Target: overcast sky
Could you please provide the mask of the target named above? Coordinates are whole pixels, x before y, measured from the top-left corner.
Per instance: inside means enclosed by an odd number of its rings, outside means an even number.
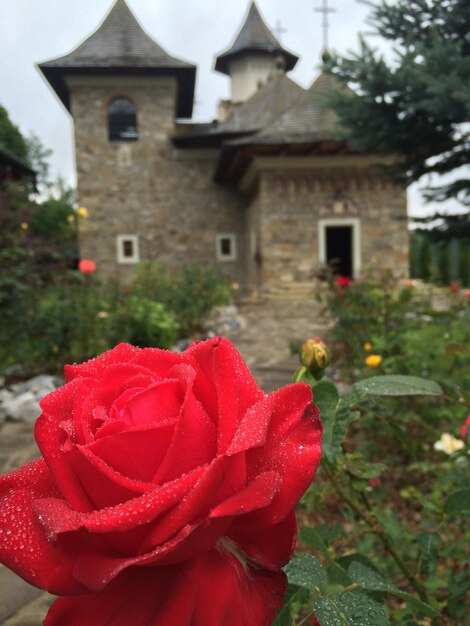
[[[60,175],[70,184],[75,185],[75,166],[73,152],[73,130],[70,116],[36,68],[34,64],[66,54],[96,29],[113,4],[113,0],[0,0],[0,102],[8,111],[11,119],[25,135],[36,133],[45,146],[52,149],[51,168],[53,177]],[[214,58],[231,44],[246,14],[250,0],[126,0],[129,6],[147,32],[171,54],[197,64],[196,103],[193,119],[200,121],[213,119],[216,115],[217,101],[229,95],[229,78],[213,71]],[[280,37],[283,44],[301,57],[291,76],[304,87],[308,87],[316,75],[322,48],[322,15],[314,9],[322,5],[322,0],[257,0],[257,4],[267,24],[274,29],[280,24],[285,31]],[[330,15],[329,41],[332,48],[342,53],[357,49],[358,33],[369,31],[366,21],[369,8],[355,0],[329,0],[329,6],[337,11]],[[420,195],[415,187],[409,195],[410,213],[422,213]]]

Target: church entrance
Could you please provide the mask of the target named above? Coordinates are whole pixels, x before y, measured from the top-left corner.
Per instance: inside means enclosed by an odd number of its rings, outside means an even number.
[[[346,276],[352,278],[353,274],[353,266],[352,249],[353,245],[352,238],[352,226],[328,226],[325,233],[326,241],[326,261],[327,265],[333,272],[336,275]]]
[[[346,276],[350,278],[357,278],[360,272],[361,260],[361,253],[360,222],[359,218],[328,218],[318,220],[318,241],[319,263],[320,267],[329,268],[336,275]]]

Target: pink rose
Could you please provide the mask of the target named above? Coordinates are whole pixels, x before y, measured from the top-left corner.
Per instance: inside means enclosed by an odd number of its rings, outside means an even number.
[[[313,478],[321,456],[321,426],[309,386],[298,382],[265,396],[233,345],[227,340],[218,338],[195,344],[181,354],[151,348],[138,349],[124,343],[90,362],[65,368],[67,384],[44,398],[35,433],[43,458],[0,478],[0,560],[30,583],[61,596],[53,605],[44,623],[48,626],[265,626],[272,624],[287,584],[281,568],[290,559],[296,535],[294,507]]]

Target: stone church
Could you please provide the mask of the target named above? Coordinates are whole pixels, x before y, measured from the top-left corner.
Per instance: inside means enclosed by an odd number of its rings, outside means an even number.
[[[310,288],[320,269],[330,265],[336,272],[356,279],[370,262],[407,275],[408,251],[405,191],[384,177],[381,167],[385,160],[373,154],[357,154],[335,135],[336,116],[325,107],[325,95],[337,87],[331,76],[322,72],[306,91],[288,76],[299,58],[283,46],[264,21],[254,0],[232,44],[215,59],[215,71],[225,74],[231,83],[231,99],[220,103],[218,118],[210,123],[192,123],[196,66],[169,54],[145,32],[124,0],[117,0],[102,23],[82,44],[65,56],[40,64],[39,68],[74,119],[78,201],[90,211],[88,219],[82,220],[79,241],[81,258],[94,259],[102,276],[127,275],[139,261],[154,260],[170,266],[194,262],[214,265],[240,285],[245,293],[265,293]]]

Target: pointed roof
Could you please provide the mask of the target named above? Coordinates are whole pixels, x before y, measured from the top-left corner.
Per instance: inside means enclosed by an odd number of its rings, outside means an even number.
[[[67,55],[39,64],[39,68],[67,108],[69,108],[69,92],[64,77],[74,75],[103,75],[108,74],[159,75],[177,76],[179,91],[177,115],[181,117],[190,117],[193,103],[196,66],[170,55],[146,33],[124,0],[117,0],[99,27],[82,43]]]
[[[251,52],[260,52],[272,55],[281,55],[285,61],[286,71],[293,69],[298,60],[298,56],[285,49],[271,31],[263,20],[254,0],[252,0],[246,19],[241,29],[232,46],[225,52],[220,54],[216,59],[215,70],[225,74],[229,75],[229,69],[230,61],[237,57],[244,55]]]
[[[217,182],[236,182],[240,180],[251,162],[257,155],[268,156],[290,155],[299,156],[315,154],[324,154],[351,153],[350,149],[345,141],[337,137],[336,130],[338,123],[337,117],[328,105],[327,96],[338,89],[349,89],[342,85],[330,74],[323,72],[313,83],[309,89],[301,94],[288,108],[262,130],[245,137],[229,140],[224,143],[214,177]]]
[[[272,77],[247,101],[237,108],[227,120],[218,126],[218,132],[231,132],[261,130],[270,124],[296,101],[305,90],[289,77],[284,74],[279,74]]]
[[[253,144],[302,143],[335,138],[335,128],[337,124],[337,118],[334,112],[328,107],[326,99],[329,94],[340,88],[336,79],[329,73],[322,72],[307,91],[302,94],[289,108],[276,118],[273,122],[247,141]]]

